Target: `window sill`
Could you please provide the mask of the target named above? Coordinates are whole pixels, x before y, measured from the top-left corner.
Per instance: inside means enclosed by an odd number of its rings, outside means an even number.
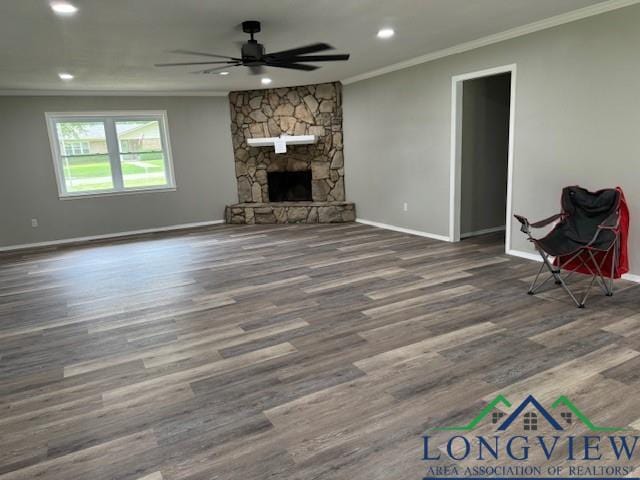
[[[59,199],[62,200],[85,199],[99,197],[107,197],[114,196],[131,195],[149,193],[154,193],[171,192],[176,191],[176,186],[168,186],[166,187],[140,188],[115,191],[105,191],[91,192],[73,193],[59,194]]]

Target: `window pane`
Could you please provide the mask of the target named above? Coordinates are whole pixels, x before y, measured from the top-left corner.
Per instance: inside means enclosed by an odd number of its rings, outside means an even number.
[[[81,156],[68,156],[62,157],[62,166],[66,188],[66,192],[72,193],[99,190],[112,189],[113,185],[109,155],[83,155]]]
[[[160,133],[160,126],[158,120],[139,120],[135,121],[116,121],[116,130],[121,154],[120,156],[124,188],[139,188],[168,185],[165,165],[165,159],[162,149],[162,143]]]
[[[101,122],[58,122],[56,125],[61,154],[66,155],[82,155],[107,154],[107,144],[104,124]]]
[[[162,152],[149,152],[137,154],[125,154],[121,155],[121,164],[124,188],[135,188],[167,185],[164,156]]]
[[[56,126],[61,156],[61,165],[67,192],[72,193],[98,190],[113,189],[113,184],[111,168],[108,154],[104,122],[79,122],[58,122]]]
[[[150,151],[162,151],[162,146],[160,134],[160,126],[158,120],[140,120],[136,121],[120,121],[116,122],[116,129],[121,153],[147,152]]]

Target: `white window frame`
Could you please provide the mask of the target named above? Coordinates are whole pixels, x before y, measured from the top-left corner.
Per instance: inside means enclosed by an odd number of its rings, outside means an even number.
[[[148,192],[167,191],[175,191],[176,187],[167,117],[167,111],[110,111],[88,112],[46,112],[45,116],[49,137],[56,180],[60,199],[133,194]],[[64,153],[60,151],[60,144],[56,127],[57,123],[70,122],[99,122],[104,123],[106,140],[114,187],[109,189],[80,192],[67,192],[64,171],[62,164]],[[115,125],[116,121],[158,121],[160,130],[160,136],[165,164],[166,185],[146,187],[124,187],[121,167],[120,148]]]

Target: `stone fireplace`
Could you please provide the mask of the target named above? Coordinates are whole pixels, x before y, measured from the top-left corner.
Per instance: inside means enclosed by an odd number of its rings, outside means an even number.
[[[293,223],[342,222],[355,220],[355,204],[345,201],[341,90],[342,85],[338,82],[315,85],[229,93],[231,125],[239,203],[227,206],[225,216],[227,223]],[[247,140],[284,135],[316,135],[316,143],[303,145],[288,145],[285,153],[275,153],[274,146],[258,147],[249,146]]]

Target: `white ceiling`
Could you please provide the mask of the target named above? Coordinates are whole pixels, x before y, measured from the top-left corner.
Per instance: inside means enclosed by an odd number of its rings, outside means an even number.
[[[261,20],[263,31],[257,38],[269,51],[276,51],[318,42],[326,42],[336,47],[335,53],[351,53],[351,61],[326,64],[312,73],[268,68],[267,75],[274,80],[270,87],[339,80],[573,10],[598,3],[603,0],[69,0],[80,9],[73,17],[59,17],[52,12],[46,0],[0,0],[0,89],[34,90],[209,91],[261,88],[259,77],[251,76],[245,67],[232,68],[229,76],[190,74],[190,67],[154,68],[153,63],[196,60],[200,58],[166,53],[173,49],[189,49],[235,56],[239,54],[239,43],[248,38],[238,26],[244,20]],[[396,29],[396,37],[384,41],[376,38],[376,33],[382,26]],[[64,82],[57,77],[58,72],[70,72],[76,76],[72,82]]]

